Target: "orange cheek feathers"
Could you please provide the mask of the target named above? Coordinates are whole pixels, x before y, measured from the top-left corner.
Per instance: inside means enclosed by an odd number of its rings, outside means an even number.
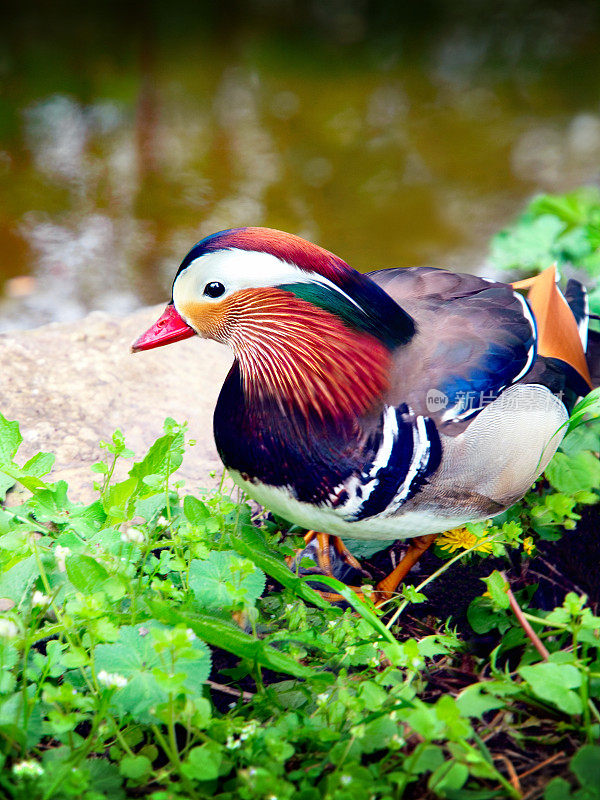
[[[211,338],[224,343],[228,342],[228,335],[231,325],[230,319],[233,306],[232,301],[235,295],[220,302],[212,302],[190,301],[180,305],[181,313],[204,338]]]
[[[219,303],[191,302],[179,305],[182,313],[202,335],[230,345],[240,364],[246,393],[254,398],[271,397],[281,404],[294,406],[307,416],[311,408],[320,416],[334,417],[364,413],[380,398],[388,383],[390,355],[386,347],[374,337],[349,327],[333,314],[295,296],[289,292],[271,287],[239,290]]]

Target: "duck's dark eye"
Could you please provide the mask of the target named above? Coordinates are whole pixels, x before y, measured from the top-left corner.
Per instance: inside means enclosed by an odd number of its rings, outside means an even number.
[[[206,285],[203,293],[211,298],[216,298],[220,296],[225,292],[225,288],[223,284],[215,281],[216,282],[211,282]]]

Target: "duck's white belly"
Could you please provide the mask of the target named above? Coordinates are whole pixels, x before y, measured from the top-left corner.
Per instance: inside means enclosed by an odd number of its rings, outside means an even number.
[[[247,495],[279,516],[306,529],[312,529],[345,538],[374,541],[394,541],[432,533],[438,533],[476,519],[482,519],[487,517],[443,517],[426,510],[400,512],[393,517],[386,517],[382,514],[358,521],[353,522],[343,518],[340,511],[324,506],[317,506],[297,500],[289,487],[276,487],[244,480],[240,473],[230,470],[230,474],[235,483],[245,491]]]

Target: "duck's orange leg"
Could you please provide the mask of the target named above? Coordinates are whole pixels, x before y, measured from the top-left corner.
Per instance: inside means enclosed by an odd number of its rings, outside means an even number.
[[[342,561],[363,574],[368,575],[359,562],[348,550],[339,537],[315,531],[310,531],[303,537],[306,545],[316,540],[316,551],[317,565],[321,574],[331,577],[335,577],[332,570],[330,549],[332,546]],[[345,601],[343,597],[337,593],[317,590],[324,599],[332,602]],[[362,592],[359,586],[348,586],[355,592],[362,597]],[[314,577],[317,582],[319,573],[314,573]],[[310,572],[305,576],[310,578]]]
[[[317,551],[319,560],[319,565],[324,573],[332,577],[329,549],[330,545],[332,546],[343,561],[357,570],[363,573],[365,572],[360,563],[350,552],[345,546],[341,538],[324,533],[309,531],[304,537],[305,544],[308,544],[316,538],[318,545]]]
[[[438,534],[429,534],[411,539],[406,553],[391,573],[378,583],[376,589],[376,603],[380,604],[389,599],[406,576],[410,570],[417,562],[428,548],[432,545]]]
[[[377,606],[390,599],[399,585],[428,548],[432,545],[438,534],[430,534],[411,539],[406,553],[391,573],[378,583],[375,589],[374,598]],[[330,546],[334,548],[341,560],[362,573],[367,574],[358,561],[347,549],[340,538],[323,533],[313,531],[309,531],[304,538],[306,546],[315,540],[317,544],[316,550],[317,564],[321,574],[334,577],[331,566]],[[334,602],[345,600],[342,596],[336,593],[319,590],[324,599]],[[350,586],[359,596],[363,596],[361,588],[356,586]],[[318,580],[318,573],[315,573],[315,580]]]

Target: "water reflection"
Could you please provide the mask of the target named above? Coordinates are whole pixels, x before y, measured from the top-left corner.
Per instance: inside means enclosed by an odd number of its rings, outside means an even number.
[[[42,34],[21,34],[18,44],[0,64],[9,88],[0,109],[0,320],[0,330],[76,318],[94,308],[117,314],[166,297],[176,264],[194,241],[215,230],[240,225],[269,225],[299,233],[339,253],[358,268],[430,262],[469,270],[483,268],[488,237],[511,217],[534,190],[559,191],[600,179],[600,105],[598,27],[591,3],[570,3],[560,13],[551,5],[531,5],[521,24],[501,14],[486,26],[476,15],[452,21],[445,3],[438,24],[412,21],[377,15],[361,3],[332,2],[309,4],[307,14],[315,29],[297,35],[276,27],[302,4],[282,4],[283,11],[257,1],[248,7],[260,16],[253,26],[239,19],[228,27],[230,6],[205,16],[162,17],[158,6],[144,19],[104,19],[106,40],[77,41],[77,19],[64,20],[63,40],[42,42]],[[92,6],[87,12],[89,25],[101,19]]]

